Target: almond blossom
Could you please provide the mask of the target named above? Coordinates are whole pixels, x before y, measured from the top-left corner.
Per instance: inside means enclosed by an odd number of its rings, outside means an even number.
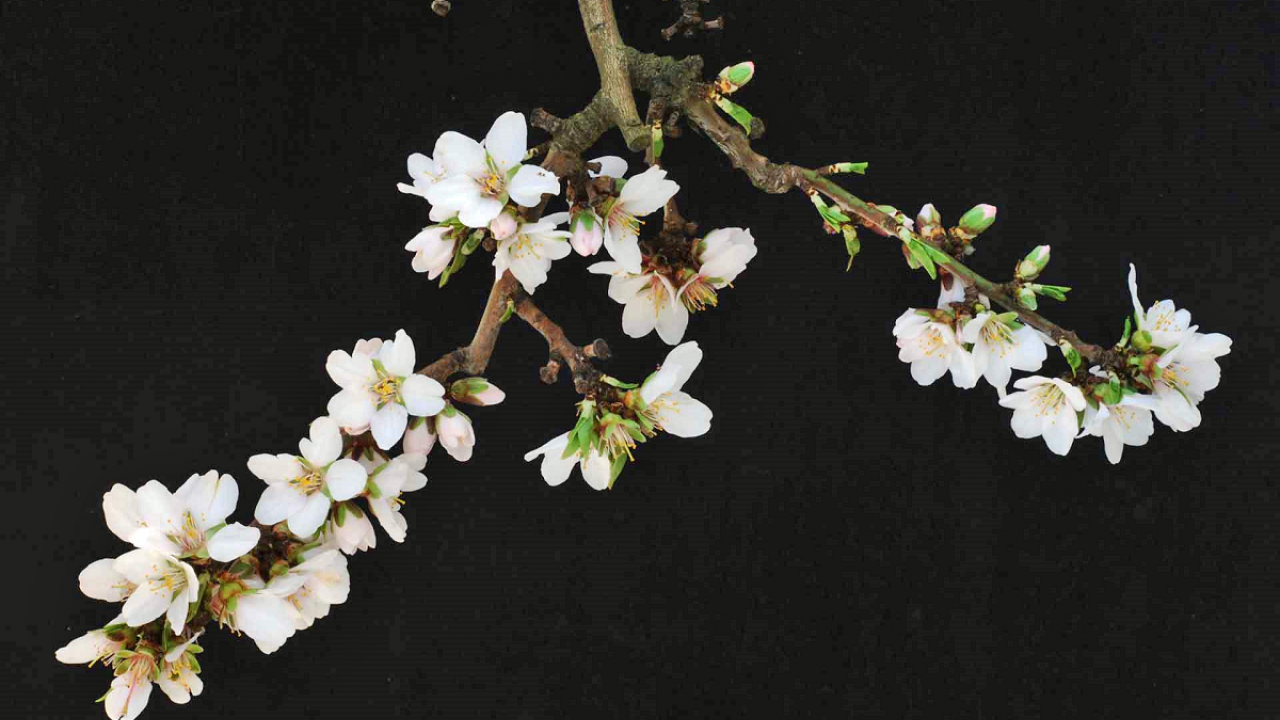
[[[117,675],[111,682],[110,690],[102,699],[107,716],[113,720],[133,720],[139,716],[148,704],[153,687],[153,680],[157,671],[157,659],[148,651],[130,652],[126,658],[118,655],[114,663]]]
[[[1190,326],[1191,314],[1186,309],[1178,310],[1172,300],[1165,299],[1154,304],[1144,311],[1138,296],[1135,265],[1131,264],[1128,281],[1138,331],[1145,330],[1151,334],[1151,344],[1159,348],[1170,349],[1178,345],[1196,329]]]
[[[638,243],[639,226],[643,223],[639,218],[646,216],[665,206],[666,202],[678,192],[679,184],[667,179],[667,172],[658,166],[652,166],[644,172],[626,180],[618,196],[606,206],[604,219],[604,246],[613,260],[629,273],[640,274],[642,265],[642,256]]]
[[[232,629],[250,637],[264,654],[270,654],[282,647],[285,642],[295,634],[300,622],[298,610],[288,600],[269,590],[261,579],[251,576],[240,580],[244,587],[234,598],[234,602],[229,607],[229,619]]]
[[[203,650],[195,644],[201,633],[197,633],[189,639],[175,647],[165,654],[157,683],[168,698],[176,704],[187,704],[192,697],[198,696],[202,693],[204,685],[199,675],[199,665],[194,656]]]
[[[199,599],[199,581],[191,565],[170,555],[147,549],[137,549],[129,552],[116,559],[113,568],[136,587],[125,602],[121,612],[130,627],[139,627],[165,615],[174,633],[180,633],[184,627],[190,604]]]
[[[248,459],[249,470],[269,485],[260,498],[255,511],[255,519],[266,526],[287,520],[290,532],[303,539],[314,534],[329,514],[331,502],[347,500],[360,494],[365,488],[367,473],[357,461],[346,458],[339,459],[343,448],[341,433],[336,423],[331,418],[321,417],[311,424],[310,437],[302,439],[299,444],[301,456],[258,454]]]
[[[1020,378],[1013,385],[1021,391],[1013,393],[999,399],[1000,405],[1014,410],[1011,425],[1016,437],[1027,439],[1042,436],[1051,451],[1059,455],[1067,455],[1079,428],[1077,413],[1084,410],[1087,404],[1081,391],[1076,387],[1060,379],[1037,376]]]
[[[589,448],[586,455],[579,449],[569,456],[564,458],[564,452],[568,445],[569,433],[564,433],[524,456],[526,463],[542,456],[541,473],[548,485],[557,486],[563,483],[569,476],[575,466],[579,467],[582,476],[589,486],[596,490],[606,490],[609,486],[612,473],[612,463],[608,456],[602,453],[595,447]]]
[[[396,187],[400,192],[419,196],[427,199],[429,189],[449,175],[447,168],[441,163],[421,153],[412,153],[407,160],[407,171],[413,182],[412,186],[399,182]],[[441,222],[456,214],[456,210],[443,205],[432,207],[429,216],[433,222]]]
[[[1159,373],[1152,379],[1153,391],[1156,403],[1152,409],[1159,420],[1177,432],[1184,432],[1198,427],[1201,421],[1201,414],[1197,406],[1209,391],[1217,387],[1221,378],[1221,370],[1216,359],[1230,352],[1232,340],[1223,334],[1200,334],[1191,329],[1174,348],[1166,351],[1157,363]]]
[[[440,443],[454,460],[465,462],[471,458],[476,440],[473,426],[469,417],[455,408],[452,404],[448,403],[436,418],[436,431]]]
[[[604,222],[594,210],[588,207],[575,210],[570,221],[570,242],[574,250],[582,256],[592,256],[598,252],[604,241]],[[601,172],[588,170],[588,175],[592,178],[600,177],[621,178],[625,175],[628,165],[625,159],[615,156],[603,156],[588,162],[600,164]]]
[[[405,245],[405,250],[415,253],[411,262],[414,272],[427,273],[430,280],[434,280],[446,270],[452,261],[456,244],[456,227],[448,225],[438,225],[425,228]]]
[[[402,330],[398,330],[393,341],[361,341],[351,354],[338,350],[330,352],[325,367],[333,381],[343,389],[331,398],[327,407],[329,413],[348,434],[355,435],[370,430],[381,449],[389,449],[400,440],[407,427],[409,414],[419,417],[435,415],[444,407],[444,389],[436,380],[415,373],[416,352],[412,339]]]
[[[972,355],[963,348],[950,324],[937,321],[929,311],[909,309],[896,320],[893,331],[900,349],[899,360],[910,364],[912,378],[922,386],[930,385],[949,371],[954,385],[959,388],[972,388],[976,385],[979,375]]]
[[[965,324],[960,336],[962,342],[972,344],[971,354],[975,373],[983,377],[1003,398],[1013,369],[1031,372],[1038,371],[1047,357],[1045,337],[1032,327],[1015,322],[1016,313],[999,314],[989,311],[979,313]]]
[[[709,431],[713,413],[706,405],[681,390],[702,360],[703,353],[696,342],[688,342],[678,346],[670,352],[658,371],[649,376],[640,387],[639,393],[646,406],[643,411],[657,428],[677,436],[687,438],[700,436]]]
[[[353,555],[357,552],[376,548],[376,534],[372,523],[366,513],[360,510],[356,504],[348,502],[339,506],[339,512],[335,513],[325,527],[325,536],[333,541],[344,554]]]
[[[1111,405],[1100,403],[1096,408],[1090,405],[1085,408],[1080,437],[1087,435],[1102,437],[1106,456],[1111,464],[1120,463],[1125,446],[1144,446],[1154,432],[1152,412],[1157,403],[1150,395],[1125,394],[1119,403]]]
[[[708,233],[698,244],[700,268],[684,282],[677,294],[688,310],[696,311],[717,303],[716,291],[730,285],[747,266],[757,253],[754,239],[749,229],[735,228],[721,228]]]
[[[552,173],[536,166],[521,164],[527,152],[527,127],[524,114],[507,111],[496,120],[482,144],[458,132],[449,131],[441,135],[435,146],[434,162],[445,169],[447,177],[426,187],[425,198],[444,213],[455,211],[459,221],[469,227],[486,228],[502,210],[509,198],[521,206],[532,207],[539,203],[543,194],[559,194],[559,179]]]
[[[112,639],[106,629],[96,629],[76,638],[55,652],[55,658],[61,663],[80,665],[92,665],[113,655],[125,646],[125,639]],[[124,619],[122,615],[112,621],[108,626],[123,623]]]
[[[332,605],[345,603],[350,593],[350,578],[346,557],[332,546],[322,546],[302,554],[302,563],[290,568],[288,572],[272,579],[267,585],[267,592],[282,598],[291,604],[297,612],[294,618],[297,629],[308,629],[317,620],[327,616]]]
[[[679,299],[679,294],[670,281],[663,275],[651,272],[640,274],[630,272],[621,263],[605,261],[593,264],[588,269],[590,273],[611,275],[608,292],[611,299],[623,305],[622,326],[624,333],[633,338],[644,337],[656,329],[661,339],[672,346],[681,341],[687,328],[689,317],[688,308]]]
[[[374,459],[361,458],[360,462],[370,473],[368,502],[371,512],[391,539],[398,543],[405,541],[408,522],[399,511],[404,502],[400,497],[402,493],[416,491],[426,486],[427,478],[421,471],[425,467],[426,455],[407,453],[388,461],[377,455]]]
[[[509,270],[520,282],[526,293],[533,294],[537,287],[546,282],[552,261],[566,257],[572,250],[568,240],[570,232],[556,229],[568,220],[568,212],[548,215],[533,223],[520,223],[517,229],[507,238],[498,242],[493,262],[496,278],[500,278],[504,272]]]

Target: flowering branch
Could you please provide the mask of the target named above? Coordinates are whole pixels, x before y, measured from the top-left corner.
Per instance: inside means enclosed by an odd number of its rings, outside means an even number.
[[[956,387],[973,388],[983,377],[1012,412],[1011,429],[1020,438],[1042,437],[1052,452],[1066,455],[1076,437],[1102,436],[1107,459],[1118,463],[1125,446],[1146,444],[1156,419],[1180,433],[1200,425],[1198,405],[1220,380],[1217,359],[1230,351],[1230,337],[1199,333],[1188,312],[1165,300],[1143,309],[1132,265],[1128,282],[1134,310],[1118,343],[1108,348],[1086,342],[1036,312],[1038,295],[1064,301],[1068,288],[1035,282],[1050,261],[1048,245],[1028,252],[1008,282],[989,281],[962,262],[995,219],[996,208],[978,204],[948,230],[933,205],[924,205],[914,221],[891,206],[866,203],[830,179],[837,174],[866,172],[866,163],[839,162],[815,170],[769,160],[751,147],[765,123],[729,98],[752,79],[756,67],[749,62],[724,68],[713,82],[703,82],[701,57],[673,58],[642,53],[623,44],[610,0],[578,0],[582,19],[601,77],[601,89],[583,110],[563,120],[543,111],[499,115],[482,142],[453,130],[440,134],[431,157],[415,152],[406,161],[411,180],[397,189],[427,200],[431,222],[407,244],[413,269],[444,286],[473,258],[492,254],[493,284],[471,342],[416,370],[417,347],[402,329],[391,339],[364,339],[328,355],[325,368],[338,389],[293,453],[257,454],[248,459],[248,470],[265,484],[249,525],[228,522],[240,496],[235,478],[214,471],[192,476],[175,492],[153,479],[136,490],[117,484],[102,498],[107,527],[133,550],[89,564],[79,576],[81,590],[91,598],[123,604],[116,618],[56,651],[66,663],[110,662],[116,675],[102,701],[111,720],[133,720],[145,706],[154,683],[177,704],[201,693],[198,638],[214,625],[248,636],[267,654],[347,600],[351,584],[346,557],[377,547],[373,518],[393,542],[405,541],[404,494],[424,488],[426,456],[438,445],[457,463],[472,458],[476,430],[461,406],[496,406],[506,394],[484,377],[503,324],[515,315],[546,339],[549,357],[539,377],[552,384],[567,365],[580,399],[572,428],[526,454],[549,485],[561,485],[575,469],[596,491],[611,488],[641,445],[663,434],[690,439],[709,432],[713,411],[683,390],[703,358],[697,343],[683,341],[691,314],[711,309],[758,254],[749,229],[724,226],[702,235],[677,206],[678,185],[660,165],[666,138],[679,136],[682,119],[705,136],[760,190],[776,194],[799,188],[815,206],[827,234],[842,235],[850,263],[860,250],[859,228],[899,240],[908,265],[943,281],[936,307],[907,309],[893,325],[900,356],[922,386],[949,374]],[[604,375],[592,364],[611,355],[603,339],[579,347],[532,300],[556,261],[572,253],[594,257],[603,248],[611,259],[590,265],[588,272],[608,276],[608,296],[622,306],[622,330],[635,339],[654,333],[673,348],[656,370],[637,383]],[[612,127],[620,128],[631,151],[642,152],[648,169],[629,177],[627,160],[609,155],[584,162],[581,155]],[[1059,346],[1071,370],[1059,377],[1025,376],[1006,394],[1012,371],[1038,372],[1050,344]],[[697,0],[686,0],[681,19],[663,34],[719,27],[701,19]],[[552,133],[548,141],[529,148],[528,123]],[[640,121],[633,92],[651,95],[644,122]],[[562,187],[568,210],[543,214]],[[661,228],[642,237],[642,226],[662,208]],[[431,8],[443,16],[451,3],[435,0]]]

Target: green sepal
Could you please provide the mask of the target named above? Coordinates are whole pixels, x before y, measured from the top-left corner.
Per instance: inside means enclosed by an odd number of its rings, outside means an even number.
[[[624,468],[628,460],[627,454],[619,454],[612,462],[610,478],[608,488],[611,489]]]
[[[382,493],[380,489],[374,481],[372,477],[369,477],[366,481],[366,490],[370,498],[379,499],[382,497]],[[383,465],[378,469],[380,470],[387,465]]]
[[[231,566],[229,572],[234,575],[243,576],[252,570],[252,566],[248,563],[244,562],[238,562]]]
[[[1152,347],[1153,338],[1149,331],[1142,329],[1132,334],[1131,339],[1134,348],[1145,351]]]
[[[453,260],[447,269],[441,274],[439,286],[442,288],[445,286],[452,275],[457,272],[465,265],[468,255],[461,253],[460,248],[455,252]]]
[[[347,503],[344,502],[337,505],[336,509],[334,511],[333,518],[336,525],[340,527],[344,526],[347,516]]]
[[[660,126],[658,127],[653,127],[651,133],[652,159],[656,160],[660,158],[665,148],[665,144],[662,130]]]
[[[751,131],[753,117],[749,111],[724,97],[720,96],[716,101],[717,106],[733,118],[749,134]]]
[[[460,250],[462,255],[470,255],[478,248],[484,237],[484,233],[483,229],[478,229],[471,234],[463,244]]]
[[[1116,348],[1125,348],[1130,340],[1132,325],[1130,318],[1126,316],[1124,330],[1122,337],[1116,345]]]
[[[611,376],[606,375],[602,375],[600,380],[614,387],[625,389],[633,389],[639,387],[639,384],[625,382]]]

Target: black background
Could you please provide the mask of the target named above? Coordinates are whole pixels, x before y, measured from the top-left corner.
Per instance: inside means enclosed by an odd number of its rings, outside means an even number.
[[[890,326],[905,307],[932,303],[937,288],[906,268],[894,243],[870,239],[848,275],[840,241],[823,235],[804,197],[759,194],[699,135],[668,142],[666,161],[691,219],[752,228],[762,251],[716,310],[693,317],[686,337],[701,342],[707,359],[686,388],[717,413],[708,436],[648,443],[611,493],[594,493],[578,478],[552,489],[519,457],[572,422],[572,387],[537,383],[544,342],[517,321],[506,327],[487,375],[509,393],[505,405],[476,411],[477,455],[466,465],[434,452],[426,489],[409,498],[409,539],[353,558],[351,600],[270,657],[222,632],[204,642],[205,695],[177,710],[156,690],[146,717],[503,717],[1243,718],[1280,715],[1280,531],[1277,527],[1276,319],[1269,275],[1276,246],[1276,4],[1259,2],[996,3],[713,2],[708,13],[728,12],[727,31],[698,41],[659,39],[676,2],[617,2],[623,36],[641,49],[706,56],[708,70],[752,58],[758,76],[736,99],[769,123],[760,151],[797,164],[870,160],[870,175],[846,180],[856,194],[910,211],[933,201],[949,222],[978,201],[1001,209],[972,264],[999,278],[1034,244],[1054,246],[1046,281],[1074,286],[1071,301],[1047,312],[1097,343],[1115,340],[1128,310],[1126,263],[1137,262],[1144,302],[1172,296],[1201,327],[1236,339],[1199,430],[1179,436],[1166,429],[1110,467],[1098,439],[1082,440],[1065,460],[1013,435],[991,388],[917,387],[897,359]],[[572,3],[459,0],[447,20],[432,15],[427,0],[116,2],[7,0],[3,6],[4,310],[5,606],[1,644],[14,709],[29,717],[95,717],[110,674],[56,664],[53,650],[114,611],[77,593],[76,573],[91,560],[126,550],[101,521],[99,497],[112,483],[179,482],[212,466],[238,477],[245,520],[262,486],[243,466],[253,452],[289,452],[335,389],[323,370],[328,351],[406,328],[426,361],[468,339],[493,276],[475,261],[443,291],[412,272],[403,245],[427,220],[424,202],[395,192],[407,153],[427,151],[447,128],[481,138],[500,112],[542,107],[566,116],[592,97],[597,74]],[[655,336],[632,341],[587,259],[560,260],[535,298],[578,342],[605,336],[617,352],[609,373],[639,380],[668,352]],[[596,154],[624,150],[614,131]]]

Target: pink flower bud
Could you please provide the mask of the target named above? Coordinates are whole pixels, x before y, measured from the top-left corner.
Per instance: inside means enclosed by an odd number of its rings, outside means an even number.
[[[501,212],[491,221],[489,229],[496,240],[504,240],[512,235],[517,230],[517,224],[513,214],[506,212]]]
[[[577,253],[583,256],[590,256],[596,254],[602,246],[603,240],[602,221],[592,211],[584,211],[575,214],[571,222],[572,228],[571,245]]]
[[[469,398],[484,406],[495,405],[502,402],[505,398],[505,393],[494,385],[490,384],[483,390],[477,393],[470,394]]]
[[[431,427],[433,421],[429,420],[414,428],[407,430],[403,438],[403,452],[407,454],[414,453],[428,455],[434,446],[437,438]]]
[[[439,437],[440,443],[455,460],[462,462],[469,460],[472,455],[475,440],[475,436],[471,421],[468,416],[447,405],[445,409],[436,418],[436,426]]]
[[[427,227],[405,245],[405,249],[415,253],[412,262],[412,267],[416,272],[429,274],[429,279],[436,279],[452,262],[456,242],[452,235],[452,228],[446,225]]]

